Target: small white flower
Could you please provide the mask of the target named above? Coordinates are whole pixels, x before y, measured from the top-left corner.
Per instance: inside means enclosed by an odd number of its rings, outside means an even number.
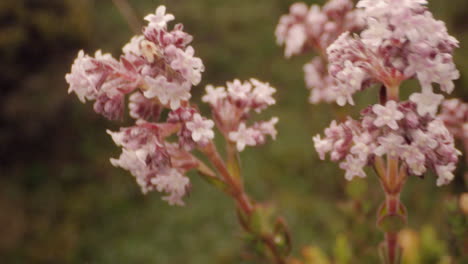
[[[190,84],[186,83],[179,85],[170,83],[167,87],[166,94],[165,92],[165,97],[161,98],[160,99],[163,104],[165,104],[169,103],[171,109],[174,110],[178,109],[180,106],[182,101],[186,101],[190,99],[191,98],[190,89]]]
[[[352,148],[350,150],[351,153],[358,156],[360,160],[367,161],[369,154],[372,154],[376,144],[372,143],[373,139],[369,133],[366,132],[358,136],[354,136],[353,138],[354,144]]]
[[[268,105],[266,106],[275,104],[275,100],[272,96],[276,91],[276,89],[272,87],[267,83],[264,83],[252,78],[250,81],[254,86],[255,87],[252,91],[253,99],[254,99],[256,103],[261,104]]]
[[[176,46],[171,46],[165,49],[174,50],[176,55],[175,59],[171,63],[171,67],[175,70],[179,71],[185,79],[193,85],[198,85],[201,80],[201,74],[205,69],[202,61],[200,58],[194,57],[194,50],[192,46],[188,46],[184,51],[174,47]]]
[[[275,127],[275,126],[279,120],[278,117],[272,117],[269,121],[261,122],[258,128],[258,129],[262,134],[266,135],[270,135],[273,140],[275,140],[276,139],[277,131]]]
[[[439,186],[445,185],[449,183],[454,179],[454,175],[453,172],[455,169],[455,165],[452,163],[451,163],[447,165],[440,165],[436,166],[436,170],[438,177],[436,185]]]
[[[392,157],[396,157],[399,155],[399,151],[401,150],[404,145],[405,141],[403,137],[399,135],[392,133],[389,134],[378,138],[378,142],[380,145],[374,150],[374,154],[378,156],[382,156],[386,154]]]
[[[423,116],[427,114],[434,116],[436,114],[438,107],[444,98],[442,95],[433,93],[432,91],[427,91],[425,92],[419,93],[415,93],[410,96],[410,100],[417,104],[417,111],[419,115]]]
[[[145,97],[150,98],[157,97],[163,105],[168,105],[173,110],[177,110],[180,106],[182,101],[186,101],[191,98],[190,89],[191,88],[190,83],[184,83],[180,84],[171,82],[168,82],[166,78],[162,76],[159,76],[153,79],[153,78],[146,76],[145,81],[147,85],[147,89],[144,93]]]
[[[285,57],[289,58],[293,55],[297,54],[301,52],[303,47],[307,40],[306,30],[304,25],[300,24],[295,24],[290,28],[285,41]]]
[[[426,133],[419,129],[416,129],[412,134],[413,141],[416,146],[423,148],[428,148],[432,149],[436,148],[438,144],[437,139],[436,141],[433,137],[432,138],[430,133]]]
[[[151,14],[147,15],[144,19],[148,21],[149,21],[149,26],[153,26],[157,29],[161,29],[166,28],[167,24],[167,22],[174,20],[174,15],[170,14],[166,14],[166,8],[163,4],[156,9],[155,14]]]
[[[396,102],[392,100],[391,100],[387,102],[385,106],[378,104],[374,105],[372,108],[373,112],[377,115],[377,117],[374,122],[374,123],[377,127],[381,127],[386,126],[386,125],[396,131],[399,127],[397,121],[401,120],[404,116],[403,113],[398,110],[398,106]]]
[[[243,100],[247,99],[250,95],[251,90],[253,86],[248,82],[244,82],[243,84],[240,80],[236,79],[235,80],[231,82],[227,82],[227,89],[229,96],[236,100]]]
[[[205,89],[206,90],[206,94],[202,97],[202,101],[208,103],[213,106],[215,106],[219,100],[221,100],[227,97],[227,95],[226,91],[224,87],[216,87],[216,88],[212,85],[207,85]]]
[[[196,113],[193,117],[192,121],[186,123],[187,128],[192,132],[192,139],[196,142],[205,142],[214,138],[214,133],[212,129],[214,125],[213,121],[208,119],[204,119],[199,113]]]
[[[356,177],[366,178],[366,175],[363,169],[366,164],[366,162],[358,158],[356,158],[352,155],[348,155],[347,157],[346,155],[346,161],[340,163],[340,168],[344,169],[346,171],[345,175],[345,179],[349,181]]]
[[[410,169],[413,174],[417,175],[421,175],[426,171],[425,162],[425,158],[424,154],[420,151],[418,147],[412,145],[408,145],[403,148],[402,155],[401,155]]]
[[[255,146],[257,142],[255,141],[256,131],[254,130],[246,127],[245,123],[241,123],[239,126],[237,131],[233,131],[229,133],[229,139],[234,142],[236,142],[236,146],[238,151],[240,152],[244,150],[246,145],[247,146]]]
[[[165,192],[169,194],[162,199],[166,201],[171,205],[176,205],[183,206],[184,204],[182,198],[186,193],[190,183],[189,179],[183,175],[177,169],[171,168],[151,179],[151,183],[156,186],[156,190],[160,192]]]
[[[323,160],[325,159],[325,154],[329,152],[333,149],[333,142],[327,139],[321,139],[321,135],[317,135],[313,137],[313,139],[314,145],[316,150],[319,155],[320,159]]]

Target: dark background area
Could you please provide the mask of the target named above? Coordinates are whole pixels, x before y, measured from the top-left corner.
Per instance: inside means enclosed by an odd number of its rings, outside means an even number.
[[[191,173],[193,189],[185,207],[171,207],[161,200],[158,193],[143,195],[128,172],[112,167],[108,160],[120,152],[105,131],[130,124],[129,118],[121,122],[111,122],[94,113],[91,104],[82,105],[75,96],[68,96],[65,77],[79,49],[91,53],[99,48],[118,57],[122,46],[134,35],[123,16],[110,0],[0,0],[0,263],[244,263],[240,257],[243,250],[242,232],[237,224],[232,201]],[[282,49],[275,44],[274,30],[280,17],[294,1],[282,0],[128,0],[140,18],[164,3],[179,22],[184,23],[186,31],[195,37],[193,44],[197,56],[203,59],[206,68],[201,85],[192,90],[194,100],[199,102],[206,84],[222,85],[226,80],[254,78],[269,82],[278,89],[276,97],[278,103],[262,115],[280,117],[277,140],[261,147],[248,149],[242,153],[243,171],[248,191],[257,199],[276,203],[291,227],[295,248],[294,255],[299,256],[304,245],[311,247],[336,263],[378,263],[376,248],[382,236],[375,226],[375,212],[382,197],[375,174],[368,170],[368,178],[348,184],[337,164],[320,161],[313,148],[311,137],[324,129],[334,117],[332,105],[311,105],[307,102],[308,92],[304,85],[302,67],[314,54],[309,54],[289,60],[283,58]],[[407,263],[467,263],[467,219],[458,210],[458,196],[468,189],[464,177],[465,165],[460,165],[456,180],[448,187],[436,188],[434,175],[427,175],[424,180],[411,178],[405,188],[403,199],[409,210],[409,237],[414,250],[408,249]],[[462,76],[457,82],[453,97],[468,99],[468,0],[432,0],[429,7],[436,17],[445,21],[451,33],[460,40],[461,48],[456,51],[455,59]],[[374,101],[377,95],[377,88],[357,95],[357,106],[343,110],[354,116],[366,105]],[[403,93],[404,97],[415,90],[415,82],[410,82]],[[310,4],[322,1],[304,1]],[[209,115],[206,106],[201,109]]]

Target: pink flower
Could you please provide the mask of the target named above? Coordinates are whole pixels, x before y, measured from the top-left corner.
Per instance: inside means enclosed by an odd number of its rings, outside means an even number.
[[[391,157],[398,157],[399,154],[402,149],[405,145],[405,141],[403,137],[399,135],[394,133],[387,134],[389,135],[379,137],[377,140],[379,145],[378,146],[374,151],[374,153],[378,156],[382,156],[386,154]]]
[[[156,190],[160,192],[165,192],[170,194],[162,198],[165,200],[171,205],[176,205],[183,206],[184,204],[182,199],[185,195],[190,186],[190,182],[188,178],[184,176],[176,169],[168,169],[161,174],[151,179],[151,183],[155,186]]]
[[[436,113],[438,108],[444,97],[442,95],[436,94],[431,91],[427,91],[429,92],[418,93],[414,93],[410,96],[410,100],[416,103],[417,105],[417,111],[419,115],[423,116],[427,114],[432,115],[430,116],[435,116]]]
[[[401,155],[402,157],[405,161],[412,173],[419,176],[423,174],[426,170],[425,163],[425,156],[417,146],[411,145],[409,145],[404,147]]]
[[[373,112],[377,115],[377,117],[374,122],[374,124],[378,127],[388,126],[394,130],[398,130],[398,125],[397,121],[401,120],[404,116],[403,113],[398,110],[398,106],[396,102],[392,100],[391,100],[387,102],[385,106],[384,106],[377,104],[372,107]]]
[[[254,103],[254,104],[259,106],[257,110],[257,112],[266,107],[275,104],[276,102],[272,95],[276,92],[276,89],[272,87],[267,83],[264,83],[252,78],[250,81],[254,87],[252,91],[252,95]]]
[[[75,92],[79,99],[83,103],[87,100],[94,100],[98,93],[98,87],[103,81],[107,77],[108,73],[101,67],[102,64],[97,60],[101,59],[107,61],[112,61],[112,63],[116,63],[110,55],[106,54],[102,55],[100,51],[96,52],[95,58],[85,55],[83,50],[80,50],[77,57],[72,65],[71,72],[65,76],[66,82],[70,85],[68,93]]]
[[[192,132],[192,138],[195,142],[199,142],[201,143],[206,142],[214,138],[214,134],[213,129],[214,123],[213,121],[208,119],[204,119],[200,114],[196,113],[193,117],[192,121],[186,123],[187,128]]]
[[[289,58],[293,55],[299,54],[302,50],[307,38],[305,26],[298,24],[292,26],[289,30],[286,40],[285,57]]]
[[[141,54],[140,47],[141,40],[142,42],[144,40],[144,36],[140,35],[130,38],[132,39],[122,48],[122,52],[125,54],[132,54],[138,56],[142,55]]]
[[[193,57],[194,55],[194,49],[190,46],[184,51],[180,49],[176,49],[176,57],[171,63],[171,67],[175,70],[179,71],[185,79],[189,82],[194,85],[198,85],[201,80],[201,74],[204,70],[204,66],[200,58]]]
[[[186,101],[191,98],[190,89],[190,85],[186,83],[179,84],[177,83],[168,82],[166,78],[162,76],[159,76],[155,79],[149,77],[145,78],[148,88],[144,93],[145,97],[150,98],[157,97],[162,104],[168,106],[173,110],[174,110],[180,107],[182,101]]]
[[[241,83],[241,81],[237,79],[235,79],[235,80],[231,82],[227,82],[227,87],[228,95],[234,99],[235,100],[243,100],[250,99],[250,94],[252,87],[252,85],[248,82]]]
[[[421,148],[425,148],[434,149],[437,147],[438,143],[430,134],[431,133],[424,132],[420,129],[417,129],[412,132],[412,136],[411,134],[414,143],[417,146]]]
[[[269,121],[263,122],[258,123],[258,127],[257,128],[262,134],[266,135],[270,135],[273,140],[275,140],[277,135],[277,131],[275,127],[279,120],[278,117],[272,117]]]
[[[353,179],[355,177],[359,177],[363,178],[367,177],[363,169],[366,164],[366,162],[362,160],[351,155],[348,155],[345,161],[340,163],[340,168],[345,170],[346,171],[345,176],[345,178],[349,181]]]
[[[348,60],[344,62],[344,69],[337,73],[336,77],[337,85],[333,88],[337,94],[336,96],[338,105],[343,106],[347,103],[354,105],[354,101],[352,97],[353,94],[361,89],[363,80],[366,76],[366,74],[361,68],[354,65],[351,61]]]
[[[175,17],[171,14],[166,14],[166,8],[163,4],[156,9],[155,14],[151,14],[147,15],[144,19],[148,21],[149,21],[149,25],[150,27],[154,27],[158,29],[162,29],[166,28],[167,24],[167,22],[174,20]]]
[[[437,182],[437,186],[440,186],[445,185],[449,183],[454,179],[454,175],[453,173],[456,167],[455,168],[455,164],[451,163],[452,164],[444,165],[440,165],[436,167],[436,171],[438,176]]]
[[[254,129],[246,127],[245,123],[241,123],[238,128],[237,131],[230,132],[229,135],[229,139],[234,142],[236,143],[237,150],[240,152],[244,150],[246,145],[247,146],[255,146],[257,143],[255,139],[256,133]]]
[[[202,97],[202,101],[208,103],[213,106],[215,106],[218,102],[219,101],[224,99],[228,96],[224,87],[216,87],[216,88],[212,85],[207,85],[205,89],[206,90],[206,94]]]
[[[318,153],[321,160],[324,160],[325,158],[326,153],[330,152],[333,148],[333,145],[331,141],[325,138],[326,139],[321,139],[320,135],[317,135],[313,137],[313,139],[314,145],[317,152]]]
[[[353,138],[354,144],[350,150],[350,153],[354,154],[356,156],[363,161],[367,161],[369,155],[373,154],[373,152],[375,148],[375,143],[372,141],[376,140],[370,135],[372,134],[365,132],[359,135],[355,135]]]

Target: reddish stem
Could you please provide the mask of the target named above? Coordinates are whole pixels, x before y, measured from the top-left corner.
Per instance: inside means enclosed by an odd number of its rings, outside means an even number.
[[[235,200],[239,209],[248,217],[252,215],[254,208],[250,199],[244,190],[242,183],[231,175],[226,167],[225,163],[219,154],[214,144],[211,142],[202,149],[203,152],[221,175],[223,179],[229,187],[229,193]],[[265,235],[260,237],[261,240],[270,251],[276,264],[285,264],[286,262],[284,258],[279,251],[273,237],[270,235]],[[243,226],[247,232],[252,232],[249,229],[248,225]]]
[[[206,155],[215,168],[218,170],[222,177],[229,187],[229,191],[231,196],[236,200],[238,206],[246,215],[250,215],[253,210],[253,207],[250,200],[246,194],[245,194],[243,186],[239,184],[237,180],[232,177],[226,167],[224,162],[217,151],[216,148],[211,141],[207,146],[202,149],[202,150]]]
[[[387,248],[389,264],[396,264],[398,256],[397,257],[398,241],[398,233],[394,232],[386,232],[385,237],[386,242],[387,244]]]

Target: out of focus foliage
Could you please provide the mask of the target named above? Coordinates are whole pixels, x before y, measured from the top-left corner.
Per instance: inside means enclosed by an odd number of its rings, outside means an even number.
[[[142,195],[129,174],[110,165],[107,159],[119,152],[105,132],[106,127],[114,129],[126,123],[111,123],[93,113],[91,105],[83,105],[73,96],[68,96],[64,78],[78,50],[82,48],[91,53],[98,49],[118,55],[121,47],[133,34],[111,0],[1,0],[0,5],[0,257],[1,263],[245,263],[240,229],[237,225],[232,202],[206,184],[193,173],[193,191],[185,208],[170,207],[160,200],[157,194]],[[335,164],[319,161],[310,139],[334,118],[333,107],[328,105],[312,106],[307,103],[307,92],[304,87],[302,67],[307,57],[284,60],[281,48],[276,46],[273,32],[279,18],[293,2],[289,0],[174,0],[168,1],[146,0],[130,0],[139,17],[151,12],[160,4],[166,4],[168,8],[195,38],[193,45],[206,66],[203,83],[195,92],[194,98],[199,99],[206,83],[218,84],[237,77],[244,79],[254,77],[267,81],[278,88],[277,105],[267,114],[280,116],[278,140],[273,143],[242,153],[243,167],[248,191],[260,200],[270,200],[278,205],[280,213],[285,215],[291,229],[298,263],[378,263],[376,248],[382,238],[375,226],[375,211],[382,197],[375,177],[348,184]],[[448,187],[436,189],[433,175],[426,175],[424,180],[414,178],[410,180],[402,198],[409,209],[409,229],[402,234],[406,250],[405,263],[467,263],[467,216],[459,209],[458,196],[468,188],[463,175],[466,167],[461,164],[457,180]],[[430,0],[430,7],[437,17],[447,22],[450,32],[461,41],[461,48],[457,50],[456,59],[462,74],[454,95],[468,100],[468,2],[464,0]],[[360,109],[375,98],[374,91],[359,96]]]

